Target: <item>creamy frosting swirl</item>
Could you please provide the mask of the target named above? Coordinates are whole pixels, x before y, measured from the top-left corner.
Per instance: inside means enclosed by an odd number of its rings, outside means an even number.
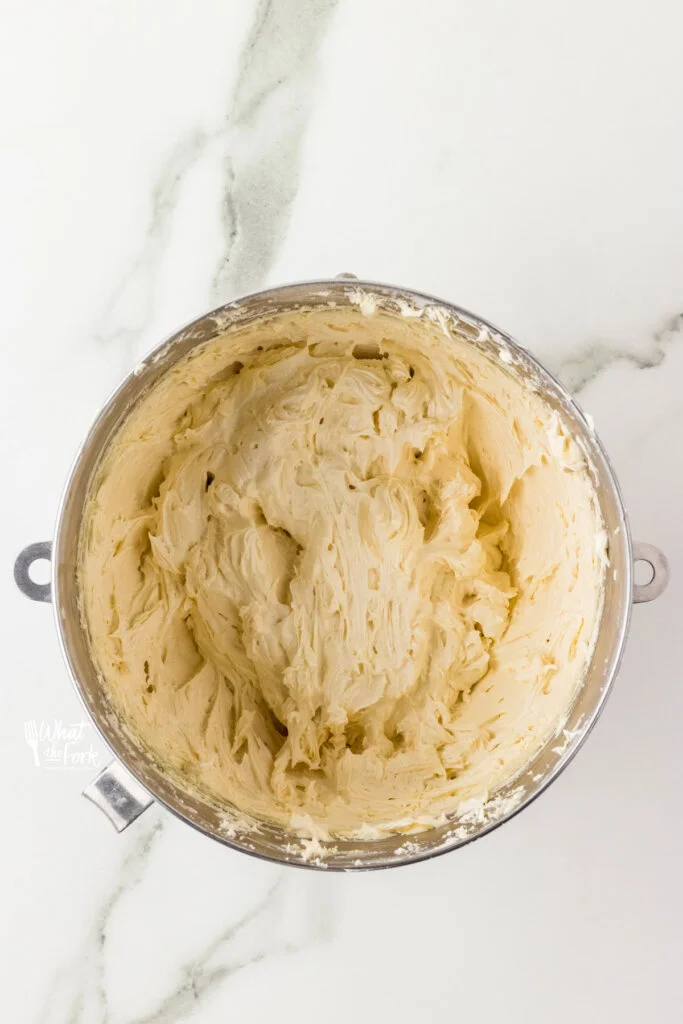
[[[111,444],[95,482],[85,520],[80,573],[84,612],[96,664],[126,722],[160,762],[221,802],[289,826],[302,818],[338,833],[426,824],[467,798],[491,792],[522,768],[564,716],[585,672],[600,611],[602,571],[598,506],[582,454],[542,399],[476,349],[426,321],[344,308],[300,312],[227,332],[172,369],[140,402]]]

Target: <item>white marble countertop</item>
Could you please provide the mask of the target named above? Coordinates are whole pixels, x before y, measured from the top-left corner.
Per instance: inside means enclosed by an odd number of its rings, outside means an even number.
[[[3,484],[0,587],[5,660],[0,719],[2,770],[2,1019],[15,1024],[144,1024],[184,1021],[435,1021],[446,1019],[532,1024],[679,1022],[683,1017],[683,886],[681,645],[683,461],[683,8],[677,0],[517,0],[245,0],[239,1],[29,0],[5,5],[1,45],[0,254],[3,306],[0,424]],[[12,584],[11,563],[24,544],[49,538],[68,465],[98,406],[135,361],[175,326],[247,289],[342,271],[423,289],[476,311],[509,330],[579,393],[616,465],[636,537],[660,546],[669,556],[673,580],[663,599],[635,609],[626,656],[608,708],[577,760],[540,800],[494,834],[445,858],[392,872],[343,877],[279,868],[224,849],[154,807],[121,836],[79,793],[94,771],[69,759],[65,748],[104,763],[107,753],[89,725],[69,741],[61,731],[84,717],[61,660],[49,607],[26,602]],[[36,723],[39,767],[25,737],[26,723]]]

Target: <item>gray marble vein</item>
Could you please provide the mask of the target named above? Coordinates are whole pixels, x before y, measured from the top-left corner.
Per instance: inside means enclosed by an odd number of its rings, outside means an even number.
[[[188,964],[182,967],[178,984],[159,1003],[151,1012],[131,1019],[127,1024],[168,1024],[185,1019],[188,1014],[210,998],[220,984],[247,967],[261,962],[274,955],[293,953],[304,947],[304,943],[299,944],[277,937],[277,917],[281,914],[282,880],[281,874],[262,899],[251,908],[235,923],[228,926],[215,938]],[[253,931],[251,949],[247,952],[231,954],[230,947],[249,930]]]
[[[106,1024],[109,1018],[105,982],[105,955],[108,928],[114,912],[122,898],[144,880],[151,854],[163,831],[163,812],[157,809],[148,812],[137,827],[137,834],[122,860],[113,882],[93,916],[94,922],[81,947],[67,966],[58,973],[48,991],[37,1020],[43,1024]]]
[[[225,251],[214,276],[213,295],[218,302],[261,286],[285,235],[297,190],[302,145],[310,113],[318,50],[329,18],[338,0],[261,0],[249,39],[243,52],[229,116],[230,125],[239,144],[232,148],[226,160],[223,211]]]
[[[683,314],[679,314],[666,323],[662,329],[655,333],[647,349],[641,352],[633,352],[609,345],[598,343],[587,346],[561,363],[555,371],[560,380],[575,394],[579,394],[601,374],[611,366],[621,363],[634,366],[639,369],[652,369],[661,365],[672,343],[683,338]]]
[[[289,884],[292,874],[280,871],[270,889],[237,920],[226,925],[192,959],[178,968],[176,982],[148,1012],[132,1017],[118,1018],[121,1024],[172,1024],[185,1019],[215,995],[222,984],[241,971],[279,955],[291,955],[303,951],[313,943],[328,941],[334,932],[334,907],[324,893]],[[144,880],[151,854],[163,830],[163,812],[156,811],[130,847],[111,886],[94,915],[94,922],[81,947],[51,985],[37,1021],[42,1024],[107,1024],[113,1019],[106,984],[106,963],[109,925],[120,900]],[[297,933],[290,920],[292,899],[305,918],[305,928]],[[285,898],[289,890],[290,907]]]
[[[205,155],[207,151],[220,137],[220,131],[207,132],[198,130],[181,139],[172,150],[163,165],[153,188],[150,217],[142,247],[130,267],[115,287],[95,327],[94,338],[99,344],[121,343],[126,357],[125,369],[129,369],[132,345],[153,320],[156,286],[171,230],[173,217],[181,191],[189,173]]]
[[[153,323],[158,279],[163,266],[174,217],[182,190],[192,169],[218,146],[224,152],[220,212],[225,246],[210,287],[210,302],[224,302],[240,293],[260,287],[285,236],[297,190],[302,145],[311,107],[318,49],[337,0],[260,0],[247,42],[240,57],[236,81],[224,116],[211,130],[194,132],[176,142],[163,165],[153,189],[150,218],[140,251],[114,289],[93,332],[98,342],[121,344],[124,369],[130,368],[136,342]]]

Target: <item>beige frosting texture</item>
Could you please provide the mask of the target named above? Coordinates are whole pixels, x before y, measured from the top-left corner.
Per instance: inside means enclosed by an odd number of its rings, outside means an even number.
[[[97,664],[123,718],[159,761],[220,802],[291,827],[307,820],[340,835],[426,824],[468,798],[489,794],[520,770],[561,722],[584,675],[600,611],[604,557],[595,495],[580,451],[542,399],[476,349],[425,320],[340,308],[297,313],[227,333],[173,368],[138,405],[116,436],[102,463],[84,521],[80,573],[84,614]]]

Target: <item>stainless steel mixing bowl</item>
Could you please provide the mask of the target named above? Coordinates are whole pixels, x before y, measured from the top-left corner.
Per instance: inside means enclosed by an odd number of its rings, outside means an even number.
[[[343,870],[378,868],[409,863],[450,851],[492,830],[521,810],[550,785],[573,758],[599,716],[617,672],[628,631],[632,602],[651,601],[665,589],[668,572],[665,557],[653,546],[633,543],[619,488],[607,456],[587,419],[569,393],[530,355],[503,332],[462,309],[420,293],[369,282],[350,281],[350,274],[340,279],[312,282],[268,290],[237,300],[203,316],[176,332],[131,372],[102,409],[77,455],[61,504],[54,542],[30,545],[16,558],[15,578],[20,589],[33,600],[52,601],[63,653],[83,705],[116,757],[84,793],[104,810],[120,831],[155,800],[210,837],[236,849],[278,862]],[[80,524],[92,476],[111,438],[142,394],[187,353],[236,324],[242,324],[303,307],[358,304],[360,292],[376,296],[382,309],[398,315],[408,307],[435,315],[448,330],[483,351],[541,392],[584,451],[595,483],[608,536],[609,558],[603,614],[591,663],[569,715],[524,771],[484,804],[469,809],[442,826],[412,835],[394,835],[378,841],[335,841],[312,846],[274,824],[251,821],[177,785],[129,735],[112,708],[90,656],[88,641],[80,616],[76,572]],[[39,558],[52,558],[52,584],[38,585],[29,578],[29,566]],[[634,585],[633,566],[638,559],[651,564],[651,581],[645,585]]]

